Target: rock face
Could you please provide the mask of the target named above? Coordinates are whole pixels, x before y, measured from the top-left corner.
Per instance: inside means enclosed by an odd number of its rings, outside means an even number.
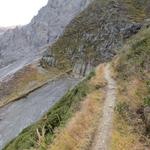
[[[128,38],[135,34],[141,29],[143,25],[139,23],[137,24],[132,24],[128,26],[121,30],[121,33],[124,39]]]
[[[8,29],[6,28],[0,27],[0,36],[5,33]]]
[[[8,64],[10,62],[15,61],[22,58],[23,59],[27,57],[31,57],[38,54],[40,51],[37,50],[41,48],[41,47],[47,44],[50,44],[56,40],[63,31],[66,26],[72,19],[75,15],[81,11],[89,4],[91,0],[49,0],[47,5],[40,10],[37,16],[35,16],[29,24],[21,27],[17,27],[13,30],[9,30],[2,35],[4,36],[0,36],[0,66]]]
[[[51,59],[55,60],[55,65],[59,67],[59,68],[63,68],[67,67],[70,63],[74,73],[78,73],[84,75],[92,69],[92,66],[95,66],[100,63],[110,60],[116,53],[118,48],[123,45],[124,39],[128,38],[139,31],[141,29],[144,19],[148,17],[145,7],[147,7],[146,3],[143,3],[141,12],[138,11],[137,3],[130,3],[126,0],[106,0],[105,2],[102,0],[94,0],[84,11],[74,18],[71,22],[66,28],[63,34],[49,49],[49,53],[46,58],[45,64],[52,66]],[[139,14],[135,15],[131,10],[134,10],[131,8],[135,8],[134,13],[136,10]],[[139,18],[140,13],[144,12],[145,16]],[[148,0],[143,0],[146,1]],[[48,58],[49,55],[49,60]],[[44,56],[43,59],[44,61]]]

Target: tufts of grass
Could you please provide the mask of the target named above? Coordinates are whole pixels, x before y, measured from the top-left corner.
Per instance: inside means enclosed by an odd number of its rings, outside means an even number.
[[[136,75],[140,77],[145,76],[145,77],[147,76],[149,71],[150,71],[150,57],[149,59],[150,53],[150,28],[143,31],[142,31],[127,42],[127,43],[123,48],[122,52],[117,61],[117,63],[115,67],[118,74],[118,77],[124,80],[125,80],[131,76],[134,75]],[[148,78],[144,80],[148,80]]]
[[[143,117],[143,108],[144,102],[142,98],[147,94],[147,90],[143,84],[144,83],[140,82],[128,81],[126,84],[124,80],[118,82],[118,86],[122,86],[120,87],[122,88],[117,91],[117,102],[115,107],[115,111],[113,121],[112,137],[111,146],[112,150],[116,150],[123,149],[123,150],[130,149],[144,149],[145,145],[149,146],[147,142],[148,142],[146,135],[145,136],[146,130],[145,123]]]
[[[144,105],[146,106],[150,106],[150,95],[149,95],[145,97],[144,98]]]
[[[147,17],[145,16],[148,15],[149,15],[148,7],[149,5],[149,0],[141,0],[143,1],[139,0],[123,0],[122,2],[125,6],[127,10],[129,17],[130,15],[131,20],[139,22],[138,21],[144,20],[142,19]]]
[[[80,109],[76,112],[68,122],[65,127],[66,128],[61,128],[57,130],[55,137],[55,138],[52,143],[47,149],[50,150],[76,150],[83,150],[90,149],[99,118],[100,118],[102,113],[102,109],[101,104],[102,106],[105,94],[102,84],[104,81],[104,65],[101,65],[96,68],[95,72],[93,72],[89,75],[90,79],[90,85],[92,85],[95,87],[93,91],[92,92],[87,94],[87,95],[81,103],[80,105]],[[96,88],[99,84],[100,88]],[[91,75],[95,75],[93,76],[91,78]]]
[[[120,115],[123,117],[129,110],[129,105],[125,102],[118,102],[115,107],[115,111]]]
[[[116,115],[114,115],[113,123],[114,125],[112,133],[111,142],[111,148],[109,149],[114,150],[125,150],[130,149],[128,150],[139,148],[141,147],[139,143],[137,142],[139,137],[134,133],[131,132],[131,128],[125,120],[120,117],[119,117]]]
[[[115,78],[117,81],[118,88],[117,93],[117,102],[114,115],[112,135],[112,140],[111,144],[112,150],[116,150],[123,149],[121,150],[132,149],[150,149],[150,144],[149,133],[146,127],[146,123],[144,117],[143,110],[144,112],[144,107],[150,104],[149,97],[150,87],[149,89],[150,67],[150,27],[149,29],[145,29],[133,37],[127,42],[118,58],[113,62],[114,66]]]
[[[97,120],[98,120],[99,113],[100,101],[99,102],[100,96],[99,91],[95,92],[93,92],[87,96],[80,106],[81,107],[79,111],[75,114],[73,116],[64,129],[60,130],[57,134],[56,132],[56,136],[52,144],[50,145],[49,150],[67,150],[72,149],[76,150],[87,149],[91,140],[92,140],[92,133],[94,132]]]
[[[39,148],[39,145],[40,145],[41,150],[43,148],[43,144],[42,144],[38,144],[43,142],[47,145],[52,141],[54,137],[54,133],[55,129],[59,127],[63,127],[66,123],[67,121],[72,115],[75,112],[79,109],[79,105],[80,103],[87,94],[88,93],[94,89],[96,88],[90,84],[89,83],[87,79],[85,79],[74,88],[66,93],[46,114],[37,122],[23,130],[18,136],[6,145],[3,149],[4,150],[21,150],[33,148]],[[41,140],[41,136],[42,138],[44,135],[44,140]]]

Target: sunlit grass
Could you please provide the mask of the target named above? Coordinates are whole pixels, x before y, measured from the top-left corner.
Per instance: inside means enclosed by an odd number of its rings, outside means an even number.
[[[120,55],[114,59],[113,63],[114,73],[114,77],[117,82],[117,98],[114,117],[113,122],[112,137],[111,146],[112,150],[128,150],[126,149],[133,150],[143,150],[146,148],[150,149],[150,144],[149,133],[146,127],[143,111],[144,109],[144,100],[149,94],[149,83],[150,71],[149,73],[150,65],[149,67],[150,61],[150,42],[149,44],[150,38],[150,29],[144,29],[137,34],[129,40],[123,48]]]
[[[98,92],[94,92],[87,96],[87,98],[82,102],[80,110],[74,115],[65,128],[61,130],[56,133],[56,137],[49,149],[50,150],[68,150],[72,149],[73,150],[77,150],[86,149],[89,145],[90,142],[92,138],[92,133],[94,132],[96,125],[96,123],[99,117],[100,107],[100,102],[102,102],[102,100],[99,93]]]

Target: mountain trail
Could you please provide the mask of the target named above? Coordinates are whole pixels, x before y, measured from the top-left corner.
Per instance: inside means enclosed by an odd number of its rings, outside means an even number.
[[[103,111],[103,115],[101,119],[100,120],[97,132],[93,143],[92,150],[108,150],[108,145],[110,135],[111,136],[110,132],[111,133],[113,111],[114,109],[116,96],[115,98],[115,87],[116,89],[115,81],[112,79],[111,74],[110,68],[110,64],[107,64],[105,67],[104,73],[104,77],[108,84],[107,86],[106,93],[106,98],[104,104]]]

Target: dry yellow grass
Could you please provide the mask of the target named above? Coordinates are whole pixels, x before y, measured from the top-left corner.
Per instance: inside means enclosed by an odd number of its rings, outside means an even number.
[[[92,93],[88,94],[86,98],[84,99],[80,105],[80,110],[76,112],[73,116],[68,122],[65,127],[66,128],[61,128],[56,130],[55,137],[51,145],[47,146],[46,147],[47,150],[87,150],[91,146],[91,142],[93,138],[97,125],[99,118],[101,117],[102,111],[101,107],[103,103],[104,99],[105,93],[103,88],[97,88],[99,89],[95,89]],[[103,72],[104,66],[102,65],[96,69],[96,75],[89,81],[90,83],[91,84],[95,86],[97,85],[104,86],[105,81],[103,76]]]
[[[104,65],[106,64],[103,64],[99,65],[96,69],[96,75],[91,79],[90,83],[96,85],[100,85],[102,87],[106,85],[106,82],[104,78]]]
[[[39,69],[41,68],[34,64],[32,65],[30,65],[26,66],[22,69],[15,73],[14,75],[11,79],[0,83],[0,103],[0,107],[10,102],[27,93],[40,86],[46,82],[49,79],[53,78],[57,75],[61,74],[61,73],[58,69],[54,68],[50,68],[52,69],[47,71],[46,70],[42,70],[42,71]]]
[[[115,124],[117,123],[116,128],[113,129],[112,136],[111,150],[138,150],[134,148],[137,144],[136,142],[138,137],[137,135],[130,132],[130,128],[124,121],[116,119],[116,115],[114,121],[114,125]],[[140,150],[142,150],[141,148]]]
[[[136,108],[143,104],[143,97],[141,96],[146,95],[147,91],[146,87],[145,89],[145,84],[141,81],[136,78],[137,77],[132,77],[134,78],[129,81],[131,82],[127,81],[129,82],[123,81],[125,82],[119,81],[118,82],[118,100],[125,101],[128,103],[130,103],[130,104],[133,109],[138,109]]]
[[[99,66],[96,69],[96,76],[92,77],[90,81],[88,81],[91,86],[93,87],[97,87],[97,85],[100,86],[88,94],[80,104],[79,108],[81,108],[70,118],[65,126],[57,129],[55,131],[54,139],[50,145],[46,145],[44,135],[44,130],[40,135],[38,131],[37,132],[38,138],[37,147],[43,147],[43,149],[50,150],[90,150],[93,141],[100,117],[102,116],[102,108],[105,97],[105,91],[104,87],[106,83],[104,79],[104,64]],[[36,149],[30,149],[33,150],[38,150]]]
[[[60,131],[59,130],[56,134],[56,137],[52,144],[50,145],[49,150],[78,150],[85,149],[89,146],[90,140],[91,140],[93,131],[95,130],[96,122],[98,120],[100,109],[100,100],[99,102],[100,95],[97,90],[97,92],[92,93],[85,99],[81,105],[81,110],[74,115],[65,128]]]
[[[113,118],[113,125],[111,142],[110,146],[110,150],[144,150],[145,148],[143,143],[141,141],[140,143],[141,136],[142,136],[140,132],[142,132],[140,126],[138,127],[138,125],[134,122],[138,121],[137,118],[134,118],[131,123],[127,122],[121,115],[116,112],[115,111]],[[122,103],[124,102],[130,105],[130,109],[132,109],[132,112],[136,112],[137,109],[142,105],[143,101],[142,95],[145,95],[147,91],[143,82],[139,80],[134,76],[129,82],[118,80],[117,84],[118,88],[117,93],[117,103]],[[140,128],[139,129],[139,133],[136,131],[135,133],[136,128]],[[129,112],[125,112],[127,113],[127,118]]]

